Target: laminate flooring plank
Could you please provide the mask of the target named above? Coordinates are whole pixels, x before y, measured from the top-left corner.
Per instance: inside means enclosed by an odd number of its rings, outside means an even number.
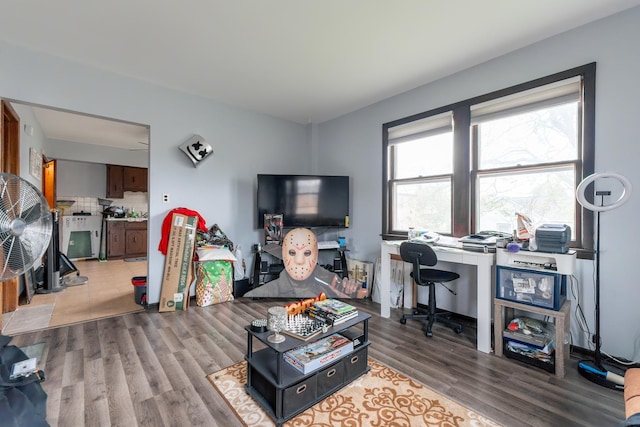
[[[138,312],[134,313],[130,313],[122,315],[121,317],[123,321],[126,328],[134,327],[139,325],[143,322],[150,323],[150,318],[147,316],[137,316]]]
[[[241,345],[241,342],[244,337],[245,333],[244,327],[252,322],[250,320],[246,320],[244,316],[239,316],[229,310],[224,310],[222,306],[220,310],[212,311],[203,311],[197,314],[201,316],[204,321],[211,325],[215,330],[209,334],[214,340],[222,339],[226,342],[229,342],[235,346]],[[217,305],[227,305],[231,306],[234,303],[232,302]]]
[[[190,426],[200,426],[205,427],[216,426],[229,427],[231,421],[235,416],[231,414],[222,421],[219,417],[217,422],[213,415],[209,411],[205,403],[203,402],[201,394],[195,390],[192,385],[181,390],[182,398],[186,403],[184,408]]]
[[[162,338],[170,353],[184,349],[184,345],[182,342],[181,338],[177,336],[172,328],[168,326],[158,327],[158,333]]]
[[[231,342],[235,346],[244,346],[242,342],[245,334],[244,327],[250,324],[255,318],[242,313],[238,313],[237,306],[234,301],[229,302],[216,305],[217,310],[203,313],[203,316],[207,316],[208,322],[212,324],[220,335],[224,335],[227,342]]]
[[[133,402],[146,400],[154,396],[145,374],[143,366],[137,352],[138,338],[134,333],[135,342],[132,340],[131,329],[126,329],[121,331],[117,336],[120,358],[129,389],[129,393]]]
[[[116,326],[112,318],[105,319],[97,320],[97,326],[98,332],[100,336],[100,346],[102,357],[108,356],[109,355],[118,354],[119,350],[117,343],[117,335],[119,331],[116,328]]]
[[[185,410],[186,403],[183,399],[183,394],[178,390],[170,390],[154,397],[155,402],[164,426],[175,426],[177,427],[190,425]]]
[[[83,382],[84,374],[84,352],[82,348],[77,350],[69,351],[65,352],[65,357],[63,371],[62,386],[64,387],[77,384]]]
[[[531,374],[523,378],[519,375],[512,375],[512,386],[518,389],[520,383],[520,392],[511,392],[511,396],[518,397],[520,401],[536,407],[536,413],[542,414],[539,418],[544,420],[546,416],[549,421],[553,420],[562,419],[566,426],[573,425],[578,426],[585,418],[589,419],[596,415],[595,411],[599,417],[606,417],[612,415],[610,407],[599,402],[588,401],[567,392],[561,388],[555,387],[550,384],[546,384],[542,381],[531,380]],[[572,405],[563,408],[559,408],[551,402],[565,401],[572,400]]]
[[[167,378],[168,384],[160,390],[158,387],[158,392],[153,395],[158,395],[173,390],[180,390],[190,385],[191,383],[188,377],[184,373],[179,361],[175,358],[175,353],[163,354],[158,356],[158,364],[154,366],[152,370],[154,374],[161,374]]]
[[[265,302],[257,302],[250,298],[242,297],[234,300],[234,308],[236,312],[241,312],[245,316],[248,321],[247,324],[250,324],[252,320],[257,319],[267,319],[267,312],[268,308]]]
[[[233,419],[235,416],[232,410],[217,392],[206,377],[209,372],[203,372],[200,368],[196,360],[185,350],[174,354],[184,373],[189,379],[195,390],[204,402],[207,409],[216,420]]]
[[[107,397],[109,404],[109,414],[112,425],[119,425],[126,426],[134,416],[133,405],[127,383],[127,379],[121,362],[121,358],[119,354],[107,354],[103,358],[105,376],[108,380],[107,387]]]
[[[167,327],[169,322],[173,321],[173,316],[170,315],[165,317],[165,313],[160,313],[157,309],[148,307],[145,311],[145,316],[142,317],[137,321],[137,325],[141,323],[143,318],[145,319],[144,321],[154,325],[158,329],[162,328]]]
[[[157,427],[165,425],[162,415],[158,407],[155,397],[139,402],[134,402],[134,409],[137,422],[139,427]]]
[[[70,385],[64,386],[61,391],[60,405],[61,409],[58,424],[61,426],[80,426],[84,425],[84,415],[85,411],[84,398],[84,384],[81,382]]]
[[[218,333],[198,335],[196,338],[199,340],[203,337],[207,337],[207,339],[220,349],[231,357],[238,357],[237,351],[240,345],[236,337],[237,332],[233,331],[229,328],[224,334]],[[244,333],[239,333],[241,336],[246,333],[243,328],[242,332]],[[224,328],[221,323],[219,328]],[[246,336],[245,338],[245,346],[246,344]]]
[[[190,332],[186,326],[181,322],[176,314],[172,313],[167,313],[151,312],[148,316],[149,319],[151,319],[151,323],[155,325],[158,329],[160,328],[169,327],[173,330],[175,335],[182,338],[187,338],[191,336]]]
[[[176,317],[179,322],[188,330],[188,334],[182,337],[185,339],[204,333],[207,331],[202,329],[196,317],[192,315],[190,311],[183,312],[178,312]]]
[[[147,341],[155,354],[166,353],[171,352],[171,349],[166,344],[162,334],[161,335],[159,331],[155,324],[151,322],[140,322],[136,328],[142,330],[145,336]]]
[[[86,426],[108,426],[111,424],[109,410],[109,406],[107,396],[107,389],[102,358],[87,359],[85,356],[84,365],[84,401],[85,409],[84,414]]]
[[[241,360],[246,353],[246,350],[242,351],[238,345],[233,343],[229,336],[219,336],[203,335],[196,338],[196,339],[205,350],[207,352],[211,354],[215,360],[215,366],[221,366],[220,369],[221,369],[232,364],[236,361]],[[246,338],[243,347],[246,347]]]
[[[69,327],[69,331],[67,339],[67,344],[66,351],[72,351],[82,349],[84,345],[84,328],[83,324],[75,324],[70,326]]]
[[[58,328],[53,330],[51,337],[51,341],[47,344],[49,347],[49,352],[47,353],[46,366],[47,371],[45,373],[47,380],[42,384],[46,384],[50,388],[60,388],[64,385],[62,384],[65,365],[66,347],[66,339],[68,332],[68,328]]]
[[[61,387],[49,387],[46,381],[42,383],[43,389],[47,394],[46,415],[47,422],[50,424],[50,427],[56,427],[60,424],[58,424],[61,408]]]
[[[211,314],[213,312],[217,312],[216,308],[221,304],[217,304],[217,305],[205,307],[200,307],[190,308],[188,314],[189,319],[196,328],[191,330],[191,336],[197,336],[205,334],[209,335],[218,333],[215,326],[212,324],[216,317]]]
[[[159,369],[161,366],[159,359],[172,354],[167,351],[156,353],[148,339],[148,336],[143,328],[138,326],[134,328],[130,328],[128,332],[132,340],[135,344],[135,350],[140,361],[140,366],[152,393],[153,396],[172,390],[172,385],[168,378],[165,370]]]
[[[83,328],[83,343],[84,355],[85,359],[92,360],[99,359],[101,356],[101,347],[100,343],[101,341],[98,327],[98,323],[95,321],[84,322],[82,326]]]
[[[223,349],[204,335],[200,337],[188,339],[185,343],[185,351],[189,352],[195,361],[199,364],[200,368],[203,372],[213,372],[222,369],[220,366],[225,367],[231,364],[231,359],[225,354]]]

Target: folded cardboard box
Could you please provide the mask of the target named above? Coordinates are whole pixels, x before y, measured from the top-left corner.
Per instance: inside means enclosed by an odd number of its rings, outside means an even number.
[[[186,310],[189,302],[190,286],[193,279],[193,258],[198,217],[173,213],[165,261],[159,310],[160,312]]]

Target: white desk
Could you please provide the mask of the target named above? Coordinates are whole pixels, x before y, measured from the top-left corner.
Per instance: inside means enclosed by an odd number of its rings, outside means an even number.
[[[433,248],[437,255],[439,261],[456,263],[476,266],[477,270],[477,350],[486,353],[491,353],[491,327],[493,299],[492,288],[492,273],[496,254],[467,251],[461,249],[434,245]],[[391,255],[399,255],[399,248],[402,241],[381,241],[381,267],[380,290],[381,316],[385,318],[390,318],[390,261]],[[405,308],[411,308],[406,306],[407,300],[405,298]]]

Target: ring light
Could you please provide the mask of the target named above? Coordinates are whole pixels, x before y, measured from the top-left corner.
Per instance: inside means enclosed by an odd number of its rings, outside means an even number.
[[[630,197],[632,188],[631,183],[626,177],[615,173],[595,173],[585,178],[578,186],[576,190],[576,197],[580,205],[589,210],[596,212],[596,223],[595,278],[595,333],[593,337],[595,345],[594,360],[586,360],[578,362],[578,370],[580,374],[589,380],[597,384],[614,389],[621,390],[624,388],[624,380],[622,376],[615,372],[611,372],[608,366],[603,364],[601,348],[600,323],[600,212],[612,210],[624,204]],[[623,190],[619,198],[611,204],[604,206],[598,206],[593,204],[586,200],[585,193],[587,186],[600,178],[614,178],[622,184]],[[596,196],[600,194],[596,190]],[[611,195],[609,191],[606,195]]]
[[[576,196],[580,205],[592,211],[608,211],[617,208],[626,202],[631,195],[632,184],[626,177],[616,173],[596,173],[587,177],[581,181],[576,190]],[[623,185],[623,191],[619,199],[609,205],[603,206],[595,205],[586,200],[585,193],[586,187],[597,179],[601,178],[612,178],[617,180]]]

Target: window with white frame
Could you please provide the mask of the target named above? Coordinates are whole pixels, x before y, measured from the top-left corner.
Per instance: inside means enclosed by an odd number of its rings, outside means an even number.
[[[591,212],[581,209],[575,199],[575,190],[582,177],[593,172],[595,63],[580,67],[383,125],[384,190],[383,237],[392,238],[405,235],[410,226],[456,236],[460,236],[483,230],[514,231],[516,212],[527,215],[536,223],[563,223],[571,226],[573,247],[592,249],[591,228],[593,218]]]

